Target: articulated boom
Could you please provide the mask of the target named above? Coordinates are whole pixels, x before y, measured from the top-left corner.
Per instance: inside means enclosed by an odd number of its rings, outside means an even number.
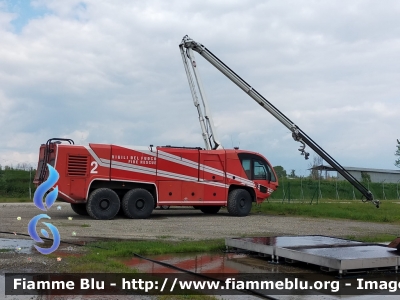
[[[192,50],[190,48],[184,49],[183,44],[180,44],[180,49],[183,62],[188,80],[192,95],[195,107],[197,108],[202,134],[206,149],[209,150],[223,149],[223,148],[216,135],[216,132],[207,99],[197,67]],[[204,113],[203,112],[198,99],[197,92],[198,91],[203,105]],[[195,82],[193,79],[194,76]]]
[[[181,52],[183,54],[183,48],[186,48],[188,53],[192,53],[190,50],[196,51],[246,93],[291,131],[294,140],[301,143],[299,150],[304,157],[308,160],[309,153],[305,151],[305,145],[308,145],[312,149],[328,163],[338,172],[351,183],[354,187],[358,189],[366,199],[365,201],[370,201],[378,207],[379,207],[379,200],[374,200],[373,194],[333,158],[322,148],[315,142],[303,131],[287,117],[252,87],[232,70],[219,59],[203,45],[193,40],[187,36],[185,36],[180,44]]]

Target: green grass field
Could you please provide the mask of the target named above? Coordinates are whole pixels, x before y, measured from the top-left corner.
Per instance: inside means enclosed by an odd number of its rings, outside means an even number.
[[[308,202],[293,201],[289,202],[275,201],[271,200],[253,208],[253,212],[259,212],[268,214],[301,216],[317,218],[331,218],[355,220],[371,222],[400,223],[400,201],[391,200],[381,201],[380,208],[376,208],[373,204],[359,200],[320,200],[312,203]]]
[[[29,202],[33,202],[33,199],[29,199],[29,197],[0,197],[0,203],[20,203]]]

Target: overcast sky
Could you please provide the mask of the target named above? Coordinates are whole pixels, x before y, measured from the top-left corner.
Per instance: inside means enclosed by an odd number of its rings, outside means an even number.
[[[79,144],[106,143],[129,145],[157,145],[204,146],[196,111],[192,101],[178,46],[185,34],[204,45],[285,114],[343,166],[394,169],[396,139],[400,138],[400,1],[300,1],[224,0],[180,1],[66,0],[61,1],[49,0],[25,1],[0,0],[0,164],[30,163],[36,168],[39,145],[54,137],[69,137]],[[292,139],[290,131],[197,54],[197,59],[219,136],[225,148],[237,147],[262,153],[274,166],[281,165],[287,170],[295,169],[298,175],[307,175],[310,161],[305,161],[298,151],[299,144]]]

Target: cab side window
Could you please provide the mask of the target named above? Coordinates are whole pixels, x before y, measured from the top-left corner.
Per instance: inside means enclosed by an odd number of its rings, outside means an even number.
[[[245,153],[239,153],[238,156],[241,162],[243,169],[245,172],[248,179],[253,180],[268,180],[276,182],[275,176],[271,166],[263,159],[257,155]]]
[[[242,166],[246,174],[248,179],[252,179],[251,172],[251,159],[244,159],[241,161],[242,165]]]

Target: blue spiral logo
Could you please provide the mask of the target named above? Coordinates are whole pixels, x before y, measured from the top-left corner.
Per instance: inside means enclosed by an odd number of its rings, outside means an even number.
[[[49,248],[42,248],[36,245],[34,245],[37,250],[42,254],[49,254],[53,252],[59,247],[60,243],[60,237],[59,233],[57,229],[54,225],[51,224],[46,222],[42,222],[42,224],[46,225],[50,230],[52,234],[53,238],[53,245]],[[38,221],[42,218],[52,219],[46,214],[40,214],[31,219],[31,220],[28,225],[28,231],[33,240],[37,242],[42,243],[44,242],[39,236],[36,231],[36,228]],[[48,232],[44,229],[42,229],[41,232],[44,237],[48,238],[49,236]]]
[[[48,193],[45,198],[45,202],[43,204],[43,198],[48,190],[52,188],[59,178],[59,174],[51,165],[47,164],[49,175],[46,181],[39,185],[34,194],[33,201],[36,207],[44,211],[48,209],[53,205],[57,198],[58,194],[58,186],[54,187],[53,190]],[[59,247],[60,241],[60,235],[57,228],[53,225],[46,222],[41,222],[50,229],[50,231],[53,237],[53,245],[49,248],[42,248],[35,245],[35,247],[40,253],[45,254],[49,254],[55,251]],[[36,231],[37,224],[40,219],[44,218],[51,219],[47,214],[39,214],[31,219],[28,225],[28,232],[32,239],[37,242],[42,243],[44,242],[39,236]],[[41,229],[41,233],[44,237],[49,238],[49,233],[45,229]]]
[[[39,185],[34,194],[34,196],[33,201],[36,207],[44,211],[48,209],[53,205],[57,198],[58,194],[58,186],[55,187],[52,191],[48,193],[45,199],[46,208],[43,203],[43,198],[46,192],[51,188],[52,188],[59,178],[59,174],[58,173],[51,165],[47,164],[48,169],[49,171],[49,175],[46,181],[45,181],[40,185]]]

